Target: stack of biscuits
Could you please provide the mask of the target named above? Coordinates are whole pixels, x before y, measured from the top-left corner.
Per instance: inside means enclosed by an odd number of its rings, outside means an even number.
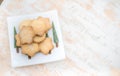
[[[52,41],[53,40],[49,37],[46,37],[47,32],[52,28],[51,23],[50,25],[50,20],[48,18],[38,17],[37,19],[31,20],[26,20],[22,21],[19,27],[19,31],[20,30],[18,34],[15,35],[16,42],[16,46],[19,47],[21,47],[22,51],[20,51],[24,54],[28,55],[30,57],[34,56],[36,53],[40,52],[46,55],[49,54],[54,47]]]

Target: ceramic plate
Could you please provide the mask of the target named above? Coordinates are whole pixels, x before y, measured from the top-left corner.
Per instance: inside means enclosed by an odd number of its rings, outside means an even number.
[[[34,14],[28,15],[16,16],[12,17],[8,17],[7,20],[8,24],[9,40],[10,48],[11,56],[11,60],[12,64],[11,62],[12,67],[18,67],[31,65],[40,64],[51,62],[64,59],[65,58],[64,47],[63,43],[62,36],[59,23],[57,12],[58,11],[54,10],[52,11],[41,13]],[[16,52],[16,48],[14,48],[14,26],[16,29],[18,33],[19,31],[19,29],[18,28],[21,21],[28,19],[34,19],[38,17],[39,16],[45,17],[50,19],[51,23],[54,22],[56,31],[57,31],[57,33],[59,40],[59,46],[54,48],[51,53],[52,54],[44,55],[42,53],[38,53],[30,59],[28,59],[28,57],[26,55],[22,54],[21,53],[21,49],[19,49],[20,51],[19,53]],[[52,30],[53,29],[49,30],[48,34],[50,38],[51,37],[53,40]],[[55,44],[54,45],[55,47]]]

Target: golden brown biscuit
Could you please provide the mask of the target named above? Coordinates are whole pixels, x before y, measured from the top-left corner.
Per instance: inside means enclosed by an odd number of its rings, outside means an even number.
[[[33,20],[31,24],[32,27],[36,35],[42,36],[46,31],[46,29],[47,29],[45,24],[44,21],[39,20],[35,19],[37,20]]]
[[[54,48],[54,46],[52,42],[52,39],[50,38],[46,38],[44,41],[39,44],[39,51],[46,55]]]
[[[24,26],[29,26],[31,24],[32,20],[25,20],[21,22],[19,27],[20,31],[23,27]]]
[[[25,43],[29,44],[33,42],[33,38],[35,35],[33,30],[31,26],[24,26],[21,30],[19,34],[20,38],[21,44],[27,44]]]
[[[33,39],[34,42],[39,43],[43,41],[46,37],[46,34],[42,35],[44,36],[35,36]]]
[[[41,17],[36,18],[39,20],[43,21],[47,27],[45,28],[47,28],[46,31],[46,32],[50,29],[51,29],[52,26],[51,26],[49,18],[44,18],[40,16]]]
[[[16,34],[15,36],[16,42],[16,46],[20,47],[21,46],[19,34]]]
[[[38,44],[37,43],[33,43],[31,44],[26,44],[21,46],[22,50],[23,55],[24,54],[28,54],[27,55],[32,57],[33,56],[39,51]]]

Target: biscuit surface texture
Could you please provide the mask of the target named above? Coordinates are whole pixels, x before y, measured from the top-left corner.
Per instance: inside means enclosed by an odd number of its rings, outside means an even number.
[[[52,39],[50,38],[46,38],[44,41],[39,44],[39,51],[46,55],[54,48],[54,46],[52,42]]]
[[[30,25],[32,21],[33,20],[25,20],[21,22],[19,27],[20,31],[24,26],[30,26]]]
[[[21,46],[22,48],[22,52],[23,54],[27,54],[27,55],[32,57],[33,56],[39,51],[38,46],[38,44],[37,43],[34,43],[30,44],[26,44]]]
[[[46,37],[46,34],[42,35],[44,36],[35,36],[33,39],[34,42],[39,43],[43,41]]]
[[[35,35],[33,30],[31,26],[24,26],[21,30],[19,34],[21,42],[21,44],[27,44],[25,43],[29,44],[33,42],[33,38]]]
[[[47,30],[46,28],[46,32],[51,29],[52,26],[51,26],[49,18],[38,17],[37,19],[43,21],[45,23]]]
[[[47,28],[46,27],[45,23],[43,21],[39,20],[33,20],[31,24],[32,27],[36,35],[42,36],[46,31]]]

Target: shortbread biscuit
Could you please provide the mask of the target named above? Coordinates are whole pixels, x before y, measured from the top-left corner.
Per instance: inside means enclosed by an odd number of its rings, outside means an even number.
[[[35,36],[33,39],[34,42],[39,43],[43,41],[46,37],[46,34],[42,35],[44,36]]]
[[[49,18],[44,18],[40,16],[41,17],[36,18],[39,20],[43,21],[45,23],[47,30],[46,28],[46,32],[52,28],[52,26],[51,26]]]
[[[37,43],[33,43],[31,44],[26,44],[21,46],[22,50],[22,53],[32,57],[33,56],[39,51],[38,46],[38,44]]]
[[[47,28],[45,27],[47,27],[44,22],[44,21],[39,20],[35,19],[37,20],[33,20],[31,24],[32,27],[35,33],[35,34],[41,36],[45,34],[43,33],[45,33]]]
[[[24,26],[30,26],[30,25],[32,21],[33,20],[25,20],[21,22],[19,27],[20,31],[23,27]]]
[[[42,53],[46,55],[50,53],[49,52],[54,48],[53,42],[52,44],[52,39],[50,38],[46,38],[44,41],[39,44],[39,51]]]
[[[24,26],[21,30],[19,34],[20,38],[21,44],[29,44],[33,42],[33,38],[35,35],[33,30],[31,26]]]

